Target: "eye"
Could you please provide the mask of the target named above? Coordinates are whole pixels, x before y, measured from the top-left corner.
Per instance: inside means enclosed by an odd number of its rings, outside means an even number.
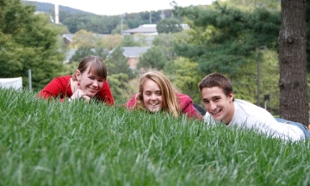
[[[209,100],[204,99],[203,102],[205,103],[209,103]]]
[[[148,92],[144,92],[144,95],[149,96],[151,95],[151,92],[147,91]]]
[[[161,96],[162,95],[161,91],[157,91],[156,94],[157,96]]]

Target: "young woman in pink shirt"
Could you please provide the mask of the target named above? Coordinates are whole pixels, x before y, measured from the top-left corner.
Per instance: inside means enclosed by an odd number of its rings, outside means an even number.
[[[162,111],[169,113],[176,117],[184,114],[191,118],[201,119],[202,115],[195,109],[192,99],[187,95],[180,93],[171,83],[167,77],[163,74],[157,71],[149,72],[144,74],[140,77],[139,86],[139,92],[132,97],[125,105],[127,108],[132,109],[148,110],[152,113]]]

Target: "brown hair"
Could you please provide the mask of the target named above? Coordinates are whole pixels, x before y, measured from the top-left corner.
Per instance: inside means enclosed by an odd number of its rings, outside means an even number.
[[[156,71],[151,71],[153,72],[148,72],[144,74],[140,77],[139,86],[139,91],[137,95],[136,96],[136,103],[134,107],[137,108],[141,109],[145,109],[145,106],[143,102],[143,90],[146,80],[151,80],[155,82],[159,87],[161,91],[162,95],[162,110],[166,112],[172,113],[174,116],[178,116],[182,111],[180,105],[179,100],[176,94],[178,92],[179,92],[177,88],[172,85],[172,84],[166,76],[160,72]]]
[[[231,82],[228,78],[223,75],[219,73],[213,73],[204,77],[201,82],[198,83],[198,86],[201,92],[203,88],[207,88],[218,87],[222,89],[224,94],[227,96],[231,93],[233,93],[232,83]]]
[[[85,72],[88,68],[89,69],[88,73],[90,72],[106,80],[107,76],[107,70],[105,65],[103,61],[100,57],[96,56],[88,56],[81,60],[81,61],[78,66],[78,69],[76,70],[79,70],[81,74]],[[77,80],[76,76],[76,72],[74,72],[72,76],[72,80],[76,81]]]

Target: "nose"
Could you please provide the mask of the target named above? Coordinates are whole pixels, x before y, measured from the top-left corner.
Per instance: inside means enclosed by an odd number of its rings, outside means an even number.
[[[98,81],[96,80],[94,80],[92,84],[93,86],[98,87]]]
[[[156,100],[157,98],[155,94],[152,94],[151,96],[151,100]]]
[[[210,101],[209,106],[210,110],[212,110],[216,109],[217,106],[214,102]]]

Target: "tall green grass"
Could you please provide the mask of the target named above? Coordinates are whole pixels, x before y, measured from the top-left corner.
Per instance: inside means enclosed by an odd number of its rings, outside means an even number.
[[[143,112],[131,111],[115,106],[111,107],[93,103],[47,101],[35,98],[35,92],[7,90],[0,89],[0,163],[1,167],[0,178],[0,185],[84,185],[182,185],[282,185],[310,185],[310,158],[309,141],[292,143],[266,137],[253,132],[226,128],[222,126],[211,127],[200,121],[192,120],[182,117],[177,119],[165,114],[151,114]]]

